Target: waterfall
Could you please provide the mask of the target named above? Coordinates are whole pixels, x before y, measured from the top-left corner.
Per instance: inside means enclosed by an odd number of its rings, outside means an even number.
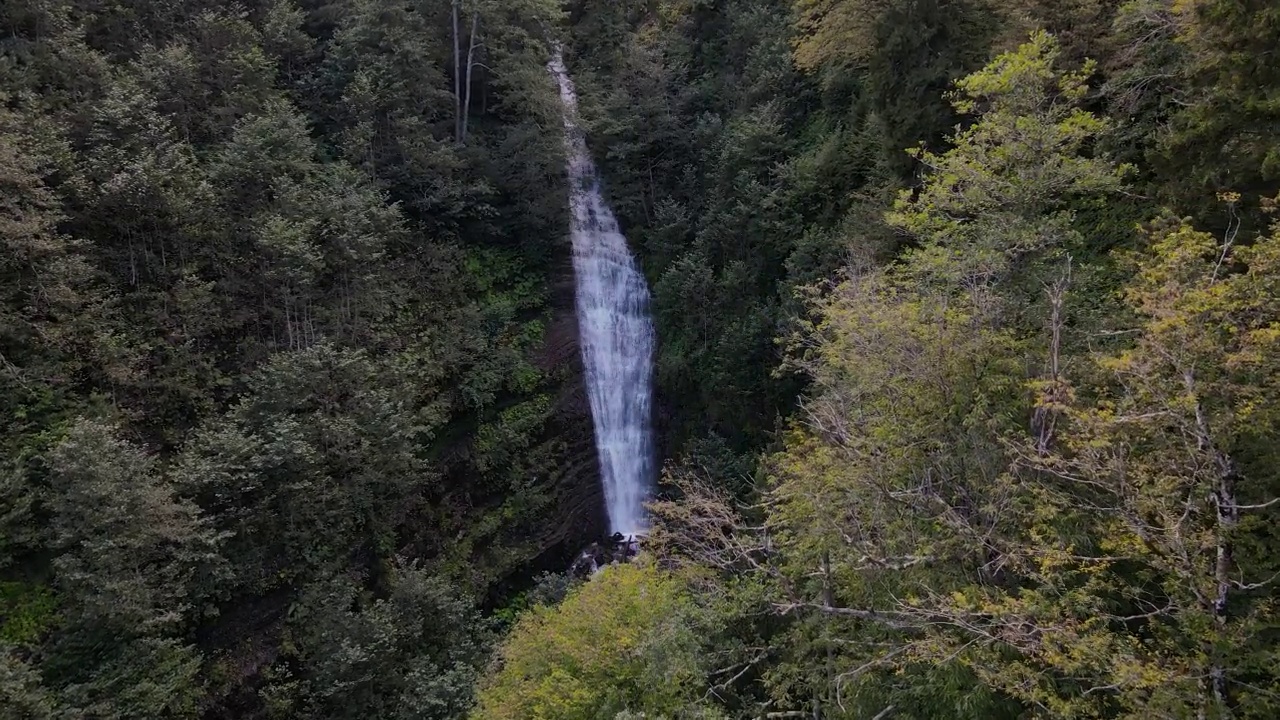
[[[588,154],[585,137],[576,120],[577,100],[559,48],[547,67],[558,83],[563,106],[567,169],[570,185],[571,235],[576,286],[576,307],[587,390],[591,408],[602,482],[611,531],[630,539],[645,533],[647,526],[644,504],[649,495],[655,464],[651,415],[654,332],[649,313],[649,291],[610,208],[603,199],[595,167]]]

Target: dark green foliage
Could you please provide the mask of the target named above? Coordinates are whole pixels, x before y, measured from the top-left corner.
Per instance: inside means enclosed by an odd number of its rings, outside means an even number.
[[[943,97],[957,77],[980,67],[987,60],[997,32],[990,6],[980,1],[942,2],[938,0],[925,0],[910,2],[893,2],[878,20],[866,65],[863,102],[871,123],[878,126],[883,163],[898,177],[907,177],[916,169],[905,150],[922,143],[931,148],[941,146],[944,134],[959,120]],[[820,72],[842,72],[840,68],[823,68]]]
[[[366,2],[26,2],[0,7],[0,449],[0,628],[4,716],[101,718],[260,717],[274,708],[299,717],[455,717],[465,712],[486,641],[471,604],[536,557],[568,553],[564,527],[594,523],[594,507],[548,524],[545,507],[594,475],[568,475],[565,433],[590,420],[565,417],[556,404],[574,377],[539,360],[551,307],[547,290],[567,256],[559,137],[538,130],[558,121],[558,106],[543,67],[556,10],[551,3],[465,5],[481,15],[460,41],[479,47],[468,95],[470,133],[456,137],[448,5]],[[339,652],[348,646],[377,660],[372,667]]]
[[[194,499],[228,537],[226,555],[236,558],[234,582],[217,584],[220,590],[264,592],[295,583],[323,570],[341,567],[360,550],[384,559],[394,548],[396,531],[416,509],[433,483],[433,473],[419,456],[438,418],[417,418],[404,397],[394,396],[395,379],[383,379],[363,353],[337,350],[323,345],[275,359],[249,379],[245,398],[223,418],[213,422],[190,441],[178,459],[174,477],[183,494]]]
[[[199,595],[192,592],[199,582],[213,582],[219,577],[219,537],[200,516],[197,506],[176,497],[166,482],[157,475],[154,459],[118,437],[119,430],[99,422],[83,422],[74,427],[49,457],[49,498],[47,506],[52,515],[46,547],[57,555],[53,564],[58,592],[67,598],[62,605],[67,622],[82,622],[106,631],[117,622],[121,629],[146,630],[174,627]]]
[[[270,672],[271,681],[264,693],[271,717],[340,719],[379,718],[452,718],[461,716],[469,707],[471,694],[487,645],[481,621],[467,602],[457,597],[444,581],[411,564],[393,567],[390,590],[384,598],[374,598],[363,592],[348,578],[333,577],[315,582],[304,590],[286,625],[285,655]]]
[[[46,690],[41,687],[38,673],[28,664],[15,654],[14,648],[6,643],[0,642],[0,718],[7,720],[49,720],[54,717],[55,703]]]
[[[1186,104],[1174,115],[1171,131],[1167,136],[1164,157],[1171,173],[1185,173],[1176,190],[1206,205],[1214,193],[1225,190],[1245,193],[1250,200],[1273,196],[1280,183],[1280,154],[1274,140],[1280,129],[1280,71],[1271,57],[1280,38],[1280,8],[1264,0],[1225,2],[1218,0],[1196,0],[1174,4],[1172,13],[1178,33],[1175,39],[1188,49],[1184,73],[1188,81],[1180,87]]]
[[[219,553],[220,536],[200,517],[196,506],[177,498],[157,472],[154,458],[119,438],[119,429],[97,421],[77,424],[49,456],[48,510],[52,516],[45,545],[52,556],[53,584],[57,599],[57,625],[44,633],[29,633],[25,643],[39,647],[43,680],[71,712],[97,717],[136,718],[191,715],[198,695],[199,652],[181,638],[188,621],[206,600],[200,589],[215,584],[225,563]]]

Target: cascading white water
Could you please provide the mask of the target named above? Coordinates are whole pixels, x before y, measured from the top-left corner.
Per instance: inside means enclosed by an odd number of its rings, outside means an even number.
[[[648,526],[643,502],[648,499],[655,463],[651,423],[653,328],[649,314],[649,291],[610,208],[603,200],[595,167],[588,154],[584,134],[578,126],[576,94],[559,49],[547,67],[558,83],[563,106],[567,167],[570,185],[571,235],[576,286],[576,303],[588,395],[591,407],[602,480],[611,531],[630,539],[644,534]]]

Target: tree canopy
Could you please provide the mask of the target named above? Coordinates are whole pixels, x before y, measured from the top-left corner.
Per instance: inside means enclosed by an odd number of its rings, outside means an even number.
[[[1269,0],[475,0],[393,3],[384,0],[9,0],[0,14],[0,720],[445,718],[557,720],[1179,718],[1247,720],[1280,714],[1277,600],[1280,494],[1280,9]],[[546,64],[559,51],[578,89],[579,120],[607,199],[652,289],[656,433],[665,465],[638,558],[610,552],[577,336],[561,99]]]

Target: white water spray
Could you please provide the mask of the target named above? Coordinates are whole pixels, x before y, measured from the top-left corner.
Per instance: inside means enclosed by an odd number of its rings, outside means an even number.
[[[603,200],[595,167],[588,154],[584,134],[578,126],[576,96],[559,48],[547,67],[558,83],[563,107],[568,176],[570,183],[571,234],[576,285],[576,303],[588,395],[591,407],[602,480],[611,531],[632,539],[648,530],[644,502],[648,499],[655,464],[651,417],[651,386],[654,333],[649,314],[649,291],[610,208]]]

